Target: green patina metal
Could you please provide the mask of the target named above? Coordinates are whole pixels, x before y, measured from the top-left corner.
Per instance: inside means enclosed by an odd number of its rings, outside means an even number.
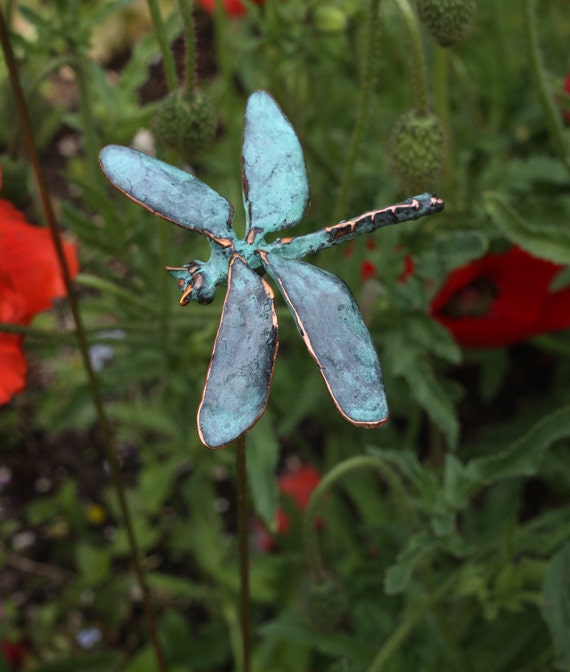
[[[246,225],[245,238],[238,239],[232,227],[233,208],[228,201],[192,175],[130,148],[115,146],[104,147],[100,157],[102,169],[115,187],[148,210],[180,226],[203,234],[208,237],[212,253],[208,261],[192,261],[180,267],[167,267],[182,292],[181,304],[212,302],[217,285],[227,285],[227,292],[198,414],[198,429],[202,441],[212,449],[227,445],[247,432],[259,418],[266,407],[277,351],[277,323],[272,290],[262,275],[267,272],[281,291],[312,357],[316,360],[335,405],[346,419],[359,426],[378,427],[388,419],[388,409],[378,359],[369,333],[352,294],[344,282],[328,272],[301,261],[302,257],[389,225],[442,211],[444,202],[429,192],[303,236],[265,241],[266,234],[294,226],[304,217],[309,201],[309,188],[301,146],[289,121],[269,94],[259,91],[250,96],[246,109],[242,153],[242,178]]]

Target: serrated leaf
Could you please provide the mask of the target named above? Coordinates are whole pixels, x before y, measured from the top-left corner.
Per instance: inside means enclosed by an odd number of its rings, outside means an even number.
[[[498,454],[474,460],[468,464],[465,473],[466,477],[471,481],[475,489],[481,485],[488,485],[501,479],[535,475],[540,467],[545,451],[556,441],[562,438],[570,436],[570,407],[563,407],[535,424],[525,435]]]
[[[169,438],[177,438],[179,429],[172,417],[161,409],[152,404],[148,404],[140,402],[131,402],[127,403],[115,403],[108,406],[108,414],[111,419],[124,424],[133,426],[140,430],[147,431],[151,431]]]
[[[434,237],[432,244],[438,255],[446,266],[448,270],[452,270],[484,255],[487,250],[488,246],[487,240],[477,231],[452,231],[454,232],[437,233]]]
[[[544,580],[541,611],[550,631],[556,658],[555,669],[566,670],[570,669],[570,542],[567,542],[552,558]]]
[[[429,555],[437,546],[437,542],[427,531],[422,531],[411,536],[405,546],[398,555],[394,564],[387,569],[385,577],[385,590],[387,594],[394,594],[401,593],[407,586],[413,572],[423,559]]]
[[[443,359],[454,364],[459,364],[462,359],[462,350],[455,342],[449,331],[443,327],[440,323],[430,318],[424,314],[412,314],[405,328],[409,330],[410,338],[424,349],[433,352]]]
[[[452,450],[456,447],[459,435],[459,425],[453,401],[439,381],[430,365],[425,361],[416,361],[414,368],[406,371],[406,377],[410,386],[411,393],[418,403],[422,406],[433,421],[446,436]]]
[[[258,422],[246,436],[247,466],[247,472],[250,489],[252,494],[255,511],[260,517],[270,530],[274,530],[276,523],[276,514],[278,506],[278,491],[276,477],[276,470],[279,457],[279,444],[272,423],[270,414],[267,410]]]
[[[537,222],[526,219],[505,200],[502,195],[492,192],[488,192],[483,195],[484,208],[499,229],[512,241],[536,257],[540,257],[559,264],[570,264],[570,233],[567,226],[562,222],[553,223],[548,221]]]

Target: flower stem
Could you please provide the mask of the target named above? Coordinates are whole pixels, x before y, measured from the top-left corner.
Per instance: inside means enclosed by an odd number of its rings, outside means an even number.
[[[368,29],[366,39],[365,64],[361,83],[357,116],[354,127],[337,200],[333,213],[332,222],[340,221],[344,215],[353,178],[354,169],[360,148],[366,124],[373,78],[374,66],[374,56],[376,52],[376,44],[378,25],[378,11],[380,0],[370,0],[367,25]]]
[[[238,530],[239,546],[240,582],[241,593],[240,598],[241,604],[243,672],[250,672],[250,622],[249,599],[249,545],[247,511],[247,484],[245,438],[242,437],[236,441],[236,460],[237,494]]]
[[[405,642],[416,626],[429,611],[444,598],[448,595],[452,584],[455,580],[455,576],[451,575],[429,598],[427,598],[413,609],[408,610],[400,622],[400,624],[389,638],[385,642],[372,662],[367,672],[383,672],[384,666],[389,660]]]
[[[524,0],[522,18],[526,50],[530,68],[531,79],[537,91],[545,120],[552,142],[568,172],[570,172],[570,148],[568,140],[565,136],[560,113],[556,108],[545,77],[538,37],[537,28],[538,23],[535,8],[535,0]]]
[[[102,441],[104,446],[127,535],[136,578],[142,594],[143,604],[159,670],[163,672],[168,672],[159,640],[149,593],[145,578],[120,472],[120,467],[114,448],[110,423],[104,407],[98,380],[90,361],[88,343],[78,300],[73,286],[71,273],[65,254],[62,238],[56,222],[54,213],[49,196],[45,176],[42,170],[36,148],[28,110],[22,91],[21,85],[3,13],[0,6],[0,38],[22,129],[23,136],[35,176],[45,218],[49,228],[62,274],[77,334],[77,342],[87,376],[91,395],[95,406]]]
[[[158,0],[147,0],[148,5],[157,39],[163,60],[163,65],[167,86],[169,91],[174,91],[178,86],[178,78],[174,59],[169,45],[163,20],[160,11]]]
[[[425,116],[430,112],[427,81],[427,72],[425,62],[421,33],[416,14],[410,4],[409,0],[395,0],[405,22],[409,34],[410,42],[410,62],[412,73],[412,79],[415,111],[420,115]]]
[[[404,488],[399,475],[380,456],[364,455],[359,455],[343,461],[334,466],[321,480],[313,492],[303,517],[303,533],[306,562],[310,572],[317,581],[326,578],[326,572],[322,555],[319,544],[315,523],[318,506],[327,490],[337,481],[349,472],[363,468],[374,468],[388,482],[407,523],[411,526],[414,516],[413,510],[408,502],[407,494]]]
[[[185,72],[184,87],[185,97],[189,99],[192,97],[196,84],[196,34],[193,10],[193,0],[178,0],[179,8],[183,23],[185,58]]]

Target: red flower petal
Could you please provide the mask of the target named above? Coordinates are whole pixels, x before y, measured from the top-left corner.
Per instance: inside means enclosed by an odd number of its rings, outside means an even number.
[[[22,215],[7,201],[0,199],[0,267],[5,274],[9,275],[14,288],[26,298],[28,315],[26,324],[35,314],[51,307],[53,298],[65,296],[65,289],[51,236],[48,230],[27,224]],[[65,254],[73,277],[78,273],[78,264],[75,246],[64,242]]]
[[[47,230],[28,224],[21,213],[8,201],[0,198],[0,321],[27,326],[36,313],[51,307],[53,298],[65,295],[65,289],[51,237]],[[4,404],[25,386],[26,362],[21,348],[22,336],[0,332],[0,404]],[[64,248],[72,276],[78,272],[78,264],[75,246],[65,243]]]
[[[278,485],[280,493],[291,498],[298,509],[302,510],[307,507],[312,493],[320,481],[320,476],[316,469],[309,465],[302,465],[298,470],[283,474],[278,477]],[[261,523],[256,522],[254,529],[254,535],[256,539],[256,547],[264,551],[272,550],[275,545],[273,539]],[[289,531],[292,522],[281,506],[276,513],[276,526],[277,534],[282,535]]]
[[[223,7],[226,13],[231,16],[243,16],[246,12],[246,7],[238,0],[223,0]],[[198,0],[198,4],[209,13],[214,13],[217,0]],[[253,0],[258,4],[262,4],[263,0]]]
[[[8,334],[0,333],[0,405],[8,403],[13,396],[24,389],[26,381],[26,373],[27,367],[25,357],[22,348],[23,337],[15,334]]]
[[[493,347],[515,343],[540,333],[570,327],[570,310],[564,310],[570,294],[570,289],[551,294],[548,287],[562,267],[542,259],[535,258],[517,246],[503,254],[491,254],[453,272],[432,302],[431,314],[451,332],[458,343],[470,347]],[[491,291],[485,294],[485,287]]]
[[[4,638],[1,643],[1,651],[11,670],[22,670],[26,654],[26,648],[24,644],[20,642],[13,642]]]

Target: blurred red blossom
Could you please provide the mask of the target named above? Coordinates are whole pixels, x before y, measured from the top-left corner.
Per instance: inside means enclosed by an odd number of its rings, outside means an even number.
[[[23,669],[23,667],[26,655],[26,646],[21,642],[17,642],[6,639],[3,639],[1,643],[1,651],[4,658],[7,663],[10,670],[18,671]]]
[[[469,347],[496,347],[516,343],[536,335],[570,327],[570,285],[552,293],[549,288],[553,280],[564,267],[533,256],[514,245],[507,252],[500,254],[490,254],[452,272],[431,304],[431,315],[452,333],[458,344]]]
[[[240,0],[222,0],[223,7],[226,13],[230,16],[243,16],[246,12],[246,8]],[[217,0],[198,0],[198,4],[209,13],[214,13]],[[263,0],[253,0],[257,4],[262,4]]]
[[[300,512],[307,507],[312,493],[320,481],[320,475],[316,469],[309,465],[301,465],[297,470],[279,475],[278,478],[278,488],[281,496],[289,497]],[[275,545],[273,538],[261,523],[257,523],[255,533],[256,545],[260,550],[267,551],[273,549]],[[281,506],[276,513],[276,535],[283,535],[288,533],[291,526],[291,521]]]
[[[568,109],[568,101],[564,106],[563,112],[563,116],[564,122],[568,125],[570,125],[570,112]],[[566,95],[570,97],[570,73],[565,78],[563,90]]]
[[[65,288],[49,231],[27,223],[23,215],[9,202],[0,198],[0,322],[27,326],[36,314],[51,307],[53,298],[65,296]],[[25,387],[26,363],[22,348],[23,336],[0,331],[0,404],[4,404]],[[65,242],[65,252],[73,277],[78,273],[78,264],[75,246]]]

